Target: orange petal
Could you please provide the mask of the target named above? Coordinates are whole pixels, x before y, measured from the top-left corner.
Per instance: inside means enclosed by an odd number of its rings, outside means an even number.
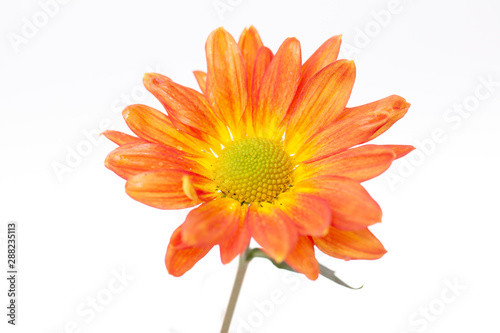
[[[201,203],[202,201],[199,197],[196,189],[193,183],[191,178],[187,175],[183,175],[182,178],[182,187],[183,191],[187,197],[194,201],[198,203]]]
[[[129,128],[138,136],[150,142],[160,143],[183,151],[198,156],[208,156],[208,154],[203,152],[203,149],[209,149],[203,146],[203,142],[187,136],[178,131],[172,124],[168,116],[157,110],[147,106],[138,104],[128,106],[123,112],[123,116]]]
[[[209,35],[206,44],[207,72],[207,82],[206,93],[211,103],[211,107],[226,123],[233,132],[236,132],[236,125],[239,122],[247,104],[248,95],[247,90],[247,74],[242,54],[237,44],[231,35],[227,31],[222,28],[218,28]]]
[[[363,259],[372,260],[380,258],[387,252],[381,243],[367,228],[359,230],[347,231],[339,230],[331,226],[328,233],[326,236],[318,238],[313,238],[315,244],[321,251],[330,256],[346,260],[357,259]]]
[[[170,274],[177,277],[181,276],[189,270],[210,251],[211,247],[190,247],[182,244],[182,224],[172,234],[166,253],[165,260],[166,268]]]
[[[191,207],[200,203],[188,197],[183,189],[183,176],[188,175],[195,188],[197,196],[203,201],[208,201],[216,197],[215,190],[216,187],[212,180],[192,172],[181,170],[160,170],[141,173],[131,177],[127,181],[125,189],[127,194],[134,199],[147,205],[161,209],[178,209]]]
[[[300,93],[308,80],[321,70],[321,69],[337,60],[338,55],[340,50],[341,42],[341,35],[337,35],[332,37],[322,44],[309,58],[304,64],[302,68],[301,76],[299,85],[297,91]]]
[[[273,54],[271,50],[266,47],[261,47],[257,53],[253,73],[252,78],[251,99],[252,103],[251,128],[252,132],[255,132],[255,127],[257,123],[259,123],[257,116],[258,116],[257,111],[258,92],[262,83],[262,79],[273,58]],[[251,115],[247,114],[247,118]]]
[[[121,146],[124,145],[134,143],[146,143],[147,141],[143,139],[132,136],[118,131],[111,130],[107,130],[100,134],[102,134],[103,135],[111,141]]]
[[[379,147],[383,147],[388,148],[393,150],[393,151],[396,155],[395,159],[398,159],[405,156],[416,148],[410,145],[382,145]]]
[[[345,107],[349,99],[355,79],[355,66],[353,61],[339,60],[325,67],[308,81],[298,99],[294,109],[292,112],[290,121],[287,128],[287,132],[294,133],[285,137],[286,146],[298,146],[324,127],[336,120]]]
[[[301,170],[300,174],[301,179],[306,179],[310,177],[331,175],[349,178],[362,182],[373,178],[379,175],[389,168],[393,160],[397,158],[394,150],[386,146],[368,145],[358,147],[353,148],[317,161],[310,163],[306,163],[300,166]]]
[[[379,112],[387,112],[389,116],[387,122],[374,133],[370,138],[370,140],[378,136],[383,133],[392,126],[395,122],[403,117],[409,109],[410,105],[404,98],[396,95],[392,95],[383,99],[370,103],[356,107],[350,108],[346,108],[339,118],[340,119],[345,119],[368,113]]]
[[[193,71],[193,73],[199,86],[202,93],[205,93],[206,89],[206,79],[207,75],[205,72],[201,71]]]
[[[294,248],[296,244],[298,236],[297,231],[293,223],[285,213],[278,207],[272,204],[265,202],[251,204],[248,213],[248,222],[252,237],[263,247],[263,251],[278,263],[283,261]]]
[[[345,150],[351,147],[367,142],[370,138],[382,125],[386,123],[388,115],[384,112],[356,116],[348,119],[337,121],[321,130],[304,143],[301,147],[295,146],[285,145],[286,150],[291,154],[295,153],[295,162],[312,162],[327,157]]]
[[[221,260],[224,265],[230,262],[237,256],[246,250],[249,244],[250,240],[250,233],[247,222],[246,218],[248,210],[248,206],[243,204],[240,208],[241,213],[238,222],[238,226],[232,235],[227,238],[219,243]]]
[[[226,127],[215,117],[209,107],[205,96],[194,90],[175,83],[167,77],[153,73],[146,73],[143,80],[145,87],[160,101],[165,108],[174,126],[194,137],[212,144],[215,148],[218,145],[205,135],[207,134],[221,141],[229,140],[230,137]]]
[[[106,157],[105,166],[121,177],[125,179],[143,172],[162,169],[173,169],[190,170],[196,172],[207,172],[197,162],[184,158],[182,152],[173,148],[158,144],[152,143],[136,143],[122,146],[114,150]]]
[[[256,29],[252,26],[248,28],[245,28],[240,37],[238,43],[240,49],[247,69],[248,77],[248,89],[249,93],[251,92],[253,72],[256,58],[259,50],[263,45],[262,41]]]
[[[294,223],[298,230],[299,234],[319,236],[325,235],[331,222],[331,211],[327,201],[319,197],[307,193],[285,192],[278,196],[275,202],[288,216]]]
[[[358,182],[347,178],[322,176],[313,178],[297,183],[294,187],[296,191],[311,193],[326,200],[329,204],[331,209],[332,215],[331,225],[342,230],[358,230],[381,221],[382,213],[378,204]]]
[[[258,93],[257,108],[254,117],[256,124],[257,135],[263,137],[274,138],[279,137],[282,133],[283,121],[287,115],[289,107],[294,97],[300,76],[301,66],[301,55],[300,44],[298,40],[294,38],[288,38],[282,44],[269,65],[261,81]]]
[[[242,119],[244,122],[247,132],[253,133],[252,110],[252,105],[251,98],[252,94],[253,76],[254,69],[258,51],[263,45],[260,37],[256,29],[252,26],[248,28],[245,28],[240,36],[238,43],[240,50],[241,50],[246,67],[248,80],[247,79],[248,95],[248,102]]]
[[[295,247],[285,259],[286,263],[296,271],[305,274],[309,279],[314,280],[318,279],[319,273],[319,265],[315,257],[314,244],[311,238],[307,236],[300,236]]]
[[[221,198],[207,202],[189,212],[183,225],[182,234],[182,240],[186,245],[193,246],[212,246],[224,240],[235,232],[238,227],[241,213],[241,203],[231,198]]]

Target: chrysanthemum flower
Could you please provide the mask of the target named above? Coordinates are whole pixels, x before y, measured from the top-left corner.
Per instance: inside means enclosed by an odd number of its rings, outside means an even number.
[[[319,269],[315,256],[315,246],[328,255],[346,260],[379,258],[387,251],[367,227],[381,221],[381,209],[360,183],[379,175],[387,169],[393,161],[413,150],[413,146],[395,145],[361,145],[380,135],[407,112],[409,105],[403,98],[393,95],[372,103],[352,108],[346,107],[355,80],[355,64],[351,61],[337,59],[341,41],[340,35],[330,38],[302,65],[300,43],[296,38],[287,38],[274,55],[263,43],[254,27],[244,30],[238,42],[222,28],[212,31],[206,43],[207,72],[194,71],[201,92],[182,86],[159,74],[145,74],[144,85],[164,106],[166,114],[145,105],[130,105],[122,112],[128,126],[138,137],[107,130],[105,135],[120,146],[108,155],[104,165],[126,180],[125,192],[135,200],[160,209],[179,209],[198,206],[190,211],[184,223],[174,231],[164,260],[170,274],[180,276],[190,269],[215,246],[219,246],[222,263],[226,264],[245,251],[252,237],[268,256],[279,263],[284,261],[295,270],[314,280],[318,277]]]

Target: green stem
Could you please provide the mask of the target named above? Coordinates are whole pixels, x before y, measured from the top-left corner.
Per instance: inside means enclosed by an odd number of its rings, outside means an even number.
[[[221,329],[221,333],[228,333],[229,329],[234,312],[238,298],[242,285],[247,268],[249,263],[252,258],[248,256],[249,250],[248,248],[245,252],[240,255],[238,268],[235,280],[226,311],[224,318],[223,324]]]
[[[260,249],[256,248],[253,249],[247,248],[245,252],[240,255],[238,268],[234,284],[224,318],[223,324],[221,329],[221,333],[228,333],[238,298],[249,262],[254,258],[264,258],[270,260],[276,267],[294,272],[297,272],[285,262],[277,263],[267,255]],[[351,289],[359,289],[363,287],[353,288],[344,282],[335,275],[335,272],[320,264],[319,263],[320,274],[330,280],[338,284]]]

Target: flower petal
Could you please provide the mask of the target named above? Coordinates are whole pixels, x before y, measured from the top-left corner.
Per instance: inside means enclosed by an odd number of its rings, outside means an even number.
[[[322,128],[330,124],[337,119],[340,114],[344,109],[349,99],[355,79],[355,66],[353,61],[339,60],[325,67],[308,81],[298,99],[288,124],[287,131],[294,134],[285,137],[285,144],[290,147],[297,147],[308,139]]]
[[[247,133],[253,133],[252,108],[253,107],[251,99],[252,97],[253,75],[256,60],[259,49],[263,47],[263,44],[257,30],[253,26],[244,29],[239,39],[238,44],[243,56],[247,71],[248,102],[242,119],[245,125]]]
[[[273,54],[271,50],[266,47],[261,47],[258,52],[256,56],[252,79],[251,97],[252,111],[251,118],[253,119],[249,123],[248,133],[250,134],[255,132],[255,126],[260,123],[258,117],[257,108],[258,96],[258,92],[262,83],[262,79],[273,58]],[[248,112],[246,117],[250,117],[249,112]]]
[[[236,131],[236,125],[240,120],[243,113],[246,107],[248,98],[247,85],[247,74],[242,54],[237,44],[231,35],[227,31],[222,28],[218,28],[209,35],[206,44],[207,70],[207,82],[206,93],[211,103],[211,107],[226,123],[232,131]]]
[[[211,247],[200,247],[186,246],[182,244],[182,224],[172,234],[166,253],[165,260],[166,268],[170,274],[177,277],[181,276],[189,270],[210,251]]]
[[[278,207],[272,204],[265,202],[251,204],[248,213],[248,223],[252,237],[263,247],[263,251],[265,252],[278,263],[283,261],[294,248],[296,244],[298,235],[295,227],[287,215]]]
[[[318,176],[325,176],[329,175],[350,178],[362,182],[373,178],[381,174],[389,168],[393,160],[397,158],[394,150],[386,146],[369,145],[365,145],[344,151],[340,153],[332,155],[326,158],[309,163],[305,163],[300,166],[302,172],[297,172],[300,176],[300,180]]]
[[[363,259],[372,260],[380,258],[387,252],[380,241],[366,228],[365,229],[350,231],[339,230],[331,226],[330,229],[326,236],[318,238],[313,238],[315,244],[321,251],[330,256],[346,260],[357,259]]]
[[[312,162],[327,157],[345,150],[351,147],[367,142],[371,137],[382,125],[386,123],[388,116],[386,112],[380,112],[378,113],[370,113],[366,115],[359,115],[348,119],[337,121],[321,130],[310,138],[301,147],[285,145],[287,152],[291,154],[295,153],[295,163],[305,162]]]
[[[247,205],[242,205],[240,208],[240,212],[241,212],[237,227],[233,234],[229,236],[226,240],[224,240],[219,243],[221,260],[223,264],[227,264],[233,260],[237,256],[246,250],[249,244],[251,237],[246,218],[247,217],[248,207]]]
[[[123,116],[129,128],[138,136],[150,142],[160,143],[183,151],[198,156],[208,156],[209,154],[203,152],[203,149],[209,149],[203,146],[203,142],[191,137],[184,135],[173,126],[171,121],[168,116],[157,110],[148,106],[136,104],[128,106],[123,112]]]
[[[238,43],[240,49],[247,69],[248,77],[248,89],[249,93],[251,92],[253,72],[256,58],[259,50],[263,45],[262,41],[256,29],[252,26],[248,27],[250,28],[245,28],[240,36]]]
[[[134,143],[146,143],[147,141],[143,139],[132,136],[118,131],[111,130],[107,130],[100,134],[102,134],[103,135],[111,141],[121,146],[124,145]]]
[[[392,126],[395,122],[403,117],[407,112],[411,104],[401,97],[394,94],[383,99],[370,103],[356,107],[350,108],[346,108],[339,118],[340,119],[346,119],[360,115],[370,113],[383,111],[388,113],[389,117],[386,123],[377,130],[370,138],[370,140],[380,135]]]
[[[161,209],[176,209],[192,207],[200,203],[188,197],[183,189],[183,176],[188,175],[195,188],[197,196],[203,201],[208,201],[216,197],[215,190],[216,187],[212,180],[192,172],[181,170],[161,170],[157,171],[151,171],[138,174],[129,178],[126,184],[125,189],[127,194],[134,199],[149,206]]]
[[[382,145],[379,147],[383,147],[388,148],[393,150],[393,151],[396,155],[395,159],[398,159],[405,156],[412,151],[415,150],[415,147],[410,145]]]
[[[183,153],[176,149],[162,145],[153,143],[135,143],[122,146],[114,150],[106,157],[105,166],[121,177],[125,179],[143,172],[164,169],[178,169],[189,170],[194,172],[207,174],[207,172],[201,165],[194,161],[183,157]]]
[[[193,71],[193,73],[199,86],[202,93],[205,93],[206,89],[206,79],[207,75],[205,72],[201,71]]]
[[[275,202],[288,216],[294,223],[298,230],[299,234],[306,235],[322,236],[326,233],[331,222],[331,211],[327,201],[319,197],[307,193],[285,192],[278,196]]]
[[[337,35],[332,37],[325,42],[312,54],[304,64],[302,68],[301,76],[299,84],[297,91],[300,93],[307,82],[313,76],[326,66],[336,61],[340,50],[341,42],[341,35]]]
[[[280,137],[281,130],[283,126],[283,121],[287,116],[289,107],[295,95],[301,70],[301,55],[300,44],[298,40],[294,38],[288,38],[282,44],[266,70],[259,87],[256,113],[254,117],[256,124],[257,135],[262,137],[273,138]]]
[[[331,209],[332,215],[331,225],[339,229],[346,230],[356,230],[365,228],[368,226],[381,221],[382,213],[378,204],[358,182],[347,178],[324,176],[312,178],[298,183],[294,186],[296,191],[311,193],[326,200],[329,204]]]
[[[185,195],[192,200],[198,203],[201,203],[202,201],[199,197],[196,189],[192,181],[191,177],[187,175],[183,175],[182,178],[182,188]]]
[[[212,246],[222,241],[234,233],[238,227],[241,214],[241,203],[233,199],[227,198],[220,198],[207,202],[189,212],[183,225],[182,234],[182,240],[185,245],[203,247]]]
[[[206,134],[221,141],[230,140],[230,136],[225,125],[216,118],[208,106],[208,102],[204,96],[195,90],[185,87],[174,82],[169,78],[159,74],[153,73],[146,73],[143,80],[145,87],[160,101],[165,108],[172,122],[176,127],[192,136],[208,143],[212,143],[212,148],[218,145],[208,138]]]
[[[315,257],[314,244],[311,238],[307,236],[300,236],[297,242],[295,247],[285,259],[286,263],[296,271],[305,274],[309,279],[314,280],[318,279],[319,273],[319,265]]]

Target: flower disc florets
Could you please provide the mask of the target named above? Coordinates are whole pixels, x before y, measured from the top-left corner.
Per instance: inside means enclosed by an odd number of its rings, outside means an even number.
[[[215,166],[215,176],[214,180],[220,191],[227,196],[239,201],[249,203],[259,201],[267,201],[271,202],[277,195],[285,191],[292,186],[292,179],[291,174],[293,167],[290,157],[285,153],[282,143],[268,139],[260,138],[245,138],[232,143],[222,151],[221,155],[217,159]]]

